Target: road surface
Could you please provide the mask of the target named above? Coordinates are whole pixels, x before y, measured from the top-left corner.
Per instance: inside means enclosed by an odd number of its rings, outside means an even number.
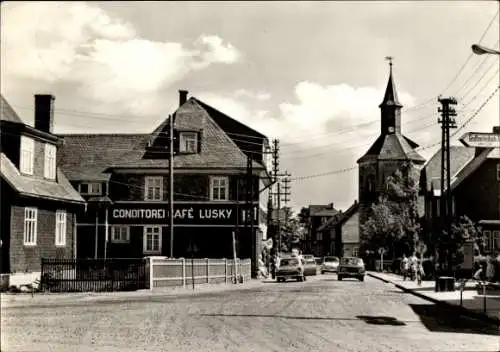
[[[498,351],[500,347],[498,329],[476,321],[458,317],[449,312],[438,311],[435,306],[412,295],[403,293],[393,286],[369,277],[363,282],[352,280],[337,281],[335,275],[320,275],[305,282],[263,283],[246,290],[205,293],[198,295],[98,299],[90,298],[86,301],[52,303],[41,306],[9,308],[2,310],[2,351],[57,351],[95,352],[128,351],[185,351],[189,352],[206,351],[367,351],[371,352],[452,351]]]

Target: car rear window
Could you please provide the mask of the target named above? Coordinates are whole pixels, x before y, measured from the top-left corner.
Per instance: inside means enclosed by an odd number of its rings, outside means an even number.
[[[325,257],[324,262],[337,262],[340,260],[336,257]]]
[[[357,258],[342,258],[341,260],[341,264],[344,265],[357,265],[361,264],[361,259]]]
[[[290,259],[283,259],[280,261],[280,265],[298,265],[298,260],[294,258]]]

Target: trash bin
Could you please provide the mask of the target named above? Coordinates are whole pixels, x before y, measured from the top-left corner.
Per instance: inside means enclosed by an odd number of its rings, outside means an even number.
[[[454,277],[446,276],[441,276],[436,279],[435,293],[436,292],[451,292],[455,291],[455,279]]]

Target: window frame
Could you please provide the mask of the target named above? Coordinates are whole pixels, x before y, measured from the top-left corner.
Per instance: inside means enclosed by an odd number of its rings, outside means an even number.
[[[491,240],[491,250],[494,251],[500,249],[500,244],[497,247],[497,243],[500,243],[500,234],[500,230],[494,230],[492,231]]]
[[[149,225],[143,227],[143,253],[146,254],[161,254],[162,248],[162,227],[157,225]],[[148,250],[148,229],[152,229],[151,236],[159,235],[158,236],[158,248],[157,250],[151,249]],[[156,228],[158,231],[158,233],[153,232]],[[154,239],[152,236],[152,239],[151,243],[154,243],[153,239]]]
[[[58,247],[62,247],[66,246],[67,230],[67,212],[64,210],[57,210],[55,214],[55,245]],[[61,234],[61,228],[63,232]]]
[[[490,251],[492,247],[492,234],[491,230],[483,230],[483,232],[482,232],[485,242],[485,247],[486,251]]]
[[[144,197],[143,197],[145,201],[162,201],[163,199],[163,189],[164,185],[163,181],[163,176],[145,176]],[[159,189],[159,199],[155,199],[155,191],[154,191],[157,187],[158,186],[153,186],[153,199],[149,199],[149,193],[148,189],[151,188],[151,183],[155,184],[154,183],[155,180],[160,180]]]
[[[102,195],[102,183],[100,182],[81,182],[78,186],[79,193],[82,195],[89,195],[98,196]],[[86,185],[87,187],[87,192],[82,192],[81,187],[82,185]],[[94,193],[94,187],[92,186],[98,186],[98,191],[95,191]]]
[[[122,225],[112,225],[111,228],[111,242],[114,243],[129,243],[130,241],[130,226]],[[116,239],[116,231],[119,229],[120,238]],[[125,228],[125,239],[123,239],[121,235],[123,234],[122,232]]]
[[[23,174],[30,175],[34,175],[34,165],[35,145],[35,141],[33,138],[25,136],[21,136],[20,147],[20,152],[19,171]]]
[[[500,163],[498,163],[497,166],[497,181],[500,181]]]
[[[35,207],[24,207],[23,236],[23,242],[24,246],[36,246],[37,242],[37,231],[38,209]],[[31,223],[32,225],[28,227],[28,223]],[[30,233],[27,233],[27,229]],[[28,215],[33,215],[32,217]]]
[[[359,246],[353,246],[351,250],[352,256],[355,257],[359,257]]]
[[[210,176],[210,193],[209,197],[210,201],[228,201],[229,199],[229,177],[227,176]],[[225,185],[225,197],[222,199],[220,199],[220,189],[222,189],[221,184],[219,183],[218,188],[217,186],[218,192],[217,199],[215,199],[215,195],[214,191],[215,185],[215,181],[219,182],[224,179]]]
[[[179,152],[184,153],[190,154],[194,154],[198,152],[198,133],[196,132],[180,132],[179,141],[180,142],[179,147]],[[188,142],[194,142],[194,146],[193,150],[189,150],[186,146],[186,142],[190,141]]]
[[[57,167],[56,162],[57,152],[57,148],[54,144],[45,143],[44,152],[44,177],[50,179],[54,180],[56,177],[56,169]]]

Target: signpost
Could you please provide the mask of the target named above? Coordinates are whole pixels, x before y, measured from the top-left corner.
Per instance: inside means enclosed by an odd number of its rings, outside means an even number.
[[[380,271],[383,272],[383,257],[386,252],[386,250],[382,247],[380,247],[378,251],[380,255]]]
[[[459,140],[467,147],[488,148],[500,148],[500,134],[495,133],[473,132],[468,132],[463,135]]]
[[[193,290],[195,289],[195,285],[194,266],[194,254],[198,252],[198,249],[194,243],[193,239],[191,237],[191,240],[187,250],[187,252],[191,254],[191,262],[192,280],[192,286]]]

